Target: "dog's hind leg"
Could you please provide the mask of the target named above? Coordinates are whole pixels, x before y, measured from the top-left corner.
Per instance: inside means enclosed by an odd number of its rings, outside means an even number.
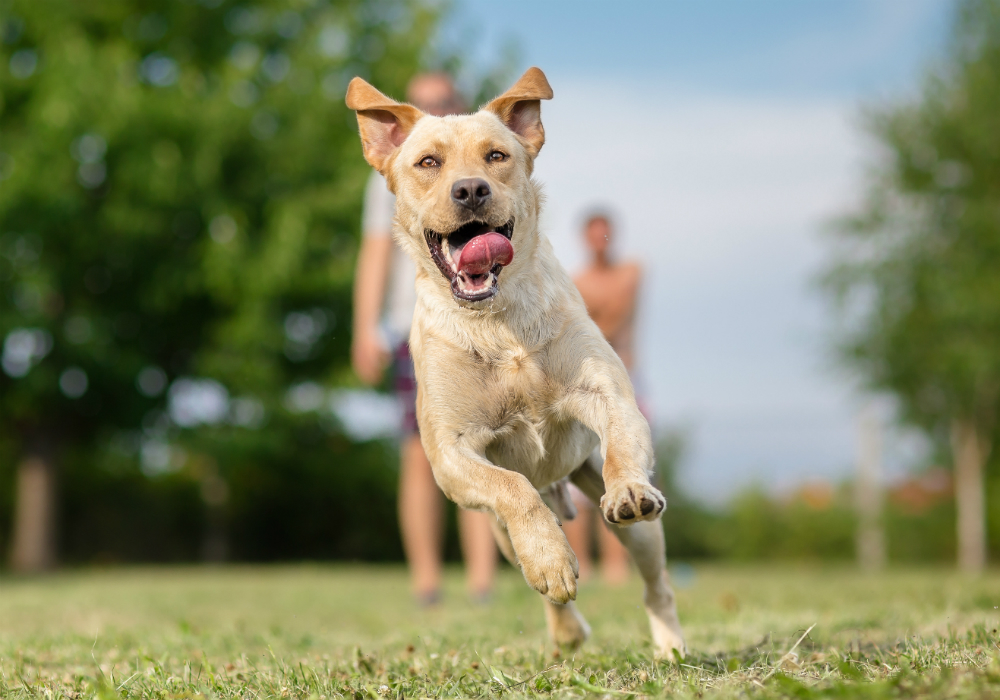
[[[608,525],[627,549],[635,562],[645,585],[644,601],[651,627],[655,655],[660,658],[671,658],[675,649],[683,655],[685,648],[683,635],[677,614],[674,595],[666,568],[665,544],[661,521],[640,521],[628,526]],[[595,504],[599,504],[605,490],[598,460],[591,456],[570,478]]]
[[[675,598],[666,568],[664,538],[662,524],[658,521],[643,521],[627,527],[609,525],[629,551],[636,564],[645,583],[644,603],[649,618],[656,657],[672,659],[674,649],[683,656],[685,649],[682,629],[677,615]]]
[[[545,599],[544,603],[547,626],[550,638],[558,646],[570,647],[574,649],[580,646],[590,635],[590,628],[586,621],[576,607],[573,601],[560,605]],[[491,522],[493,533],[499,549],[506,559],[515,567],[519,566],[510,538],[505,528],[494,518]]]

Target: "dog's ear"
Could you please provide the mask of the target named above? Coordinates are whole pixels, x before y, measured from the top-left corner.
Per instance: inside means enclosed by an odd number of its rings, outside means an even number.
[[[364,155],[370,165],[384,174],[384,169],[390,156],[405,140],[415,124],[425,114],[417,108],[407,104],[401,104],[384,95],[360,77],[356,77],[351,80],[346,93],[346,103],[348,108],[356,111]]]
[[[498,116],[504,124],[522,139],[533,159],[537,155],[544,143],[544,131],[540,115],[540,100],[553,98],[553,92],[543,72],[538,67],[530,67],[514,85],[503,94],[493,100],[483,108]]]

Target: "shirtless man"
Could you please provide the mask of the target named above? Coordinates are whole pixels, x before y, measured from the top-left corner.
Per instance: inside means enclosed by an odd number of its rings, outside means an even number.
[[[611,259],[610,249],[613,232],[610,220],[606,214],[593,214],[586,221],[584,227],[584,241],[592,256],[591,264],[575,277],[574,281],[584,299],[588,312],[622,360],[627,370],[632,371],[634,366],[634,322],[642,273],[640,265],[634,261],[615,262]]]
[[[596,212],[586,219],[583,231],[584,242],[591,254],[591,263],[574,278],[590,315],[622,360],[627,370],[632,374],[634,363],[634,322],[641,279],[641,268],[637,262],[616,262],[611,259],[610,249],[613,232],[609,215]],[[571,494],[579,514],[574,520],[564,522],[564,531],[579,561],[580,580],[585,580],[591,574],[590,541],[596,513],[590,501],[572,485]],[[602,576],[607,583],[614,585],[622,584],[628,577],[628,553],[607,526],[599,528],[599,543],[601,554]]]

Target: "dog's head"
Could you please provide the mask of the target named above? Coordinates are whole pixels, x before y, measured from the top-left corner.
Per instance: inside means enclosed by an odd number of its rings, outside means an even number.
[[[427,115],[411,105],[396,103],[360,78],[352,79],[346,95],[347,107],[356,111],[366,160],[383,175],[397,198],[396,214],[403,233],[401,243],[433,275],[438,276],[460,304],[476,306],[497,294],[499,273],[509,265],[513,274],[534,251],[539,203],[538,187],[531,180],[533,162],[545,141],[540,115],[540,100],[552,98],[552,90],[541,70],[532,67],[507,91],[474,114],[439,117]]]

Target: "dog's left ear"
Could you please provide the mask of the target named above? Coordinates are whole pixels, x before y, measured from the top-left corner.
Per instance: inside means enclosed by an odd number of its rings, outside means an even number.
[[[522,139],[532,158],[536,157],[544,142],[544,130],[540,116],[540,100],[553,98],[553,92],[543,72],[538,67],[530,67],[514,85],[503,94],[493,100],[483,108],[496,114],[504,124]]]
[[[403,143],[415,124],[425,114],[417,108],[407,104],[401,104],[384,95],[360,77],[354,77],[348,87],[345,100],[348,108],[356,111],[364,155],[369,164],[384,175],[384,170],[392,153]]]

